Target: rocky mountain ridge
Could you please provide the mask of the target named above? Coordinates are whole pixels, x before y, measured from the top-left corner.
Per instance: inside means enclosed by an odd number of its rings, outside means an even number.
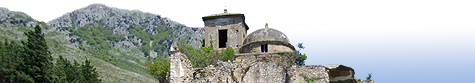
[[[3,27],[13,27],[11,26],[20,27],[34,27],[38,22],[38,21],[32,18],[28,15],[26,13],[14,11],[11,11],[6,8],[4,8],[0,7],[0,24],[3,24],[2,28]],[[8,25],[9,24],[11,25]],[[15,25],[16,24],[18,25]]]
[[[167,27],[173,27],[175,30],[172,36],[177,37],[176,40],[185,39],[185,34],[197,33],[197,35],[191,35],[190,40],[188,44],[196,48],[199,48],[201,39],[201,35],[203,31],[203,28],[193,28],[184,26],[184,25],[174,21],[169,18],[163,17],[159,15],[153,14],[151,13],[134,10],[118,9],[120,8],[109,7],[103,4],[92,4],[88,6],[68,13],[67,13],[62,16],[48,22],[47,23],[48,25],[58,29],[67,28],[72,28],[76,29],[87,24],[94,23],[95,21],[99,21],[105,24],[110,27],[114,27],[114,33],[119,34],[130,35],[127,31],[128,27],[132,25],[138,25],[146,28],[142,30],[152,35],[157,33],[157,30],[154,30],[153,27],[157,27],[160,25],[164,25]],[[193,43],[197,41],[199,43]]]
[[[27,31],[28,30],[32,30],[32,28],[24,28],[27,27],[33,27],[40,22],[32,18],[28,15],[26,13],[14,11],[11,11],[6,8],[4,8],[0,7],[0,28],[2,28],[0,32],[4,32],[5,33],[0,33],[0,38],[3,39],[14,40],[18,41],[26,37],[23,37],[23,32]]]

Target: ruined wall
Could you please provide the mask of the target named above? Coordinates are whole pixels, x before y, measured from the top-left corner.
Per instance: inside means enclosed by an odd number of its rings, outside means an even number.
[[[219,37],[218,30],[222,30],[227,29],[227,43],[226,47],[233,47],[234,49],[238,49],[238,47],[242,46],[242,43],[247,33],[246,31],[245,24],[242,17],[234,16],[230,16],[226,17],[218,18],[215,19],[205,20],[205,44],[206,46],[210,46],[210,40],[212,40],[213,40],[213,45],[215,49],[219,49]],[[212,38],[210,39],[210,35]]]
[[[319,83],[349,83],[366,82],[354,78],[354,71],[352,68],[341,65],[322,65],[300,66],[293,63],[295,60],[295,54],[293,51],[287,52],[278,52],[256,53],[246,53],[236,54],[235,60],[233,62],[229,61],[224,62],[219,60],[216,65],[210,65],[204,68],[193,68],[191,63],[187,57],[177,49],[175,41],[170,49],[170,82],[175,83],[294,83],[311,81]],[[368,83],[373,83],[372,79],[371,81]]]
[[[330,83],[329,78],[328,70],[324,67],[319,65],[313,66],[300,66],[296,65],[288,66],[280,65],[275,62],[271,61],[258,61],[253,63],[247,64],[236,62],[226,62],[218,61],[216,66],[211,65],[205,68],[201,69],[197,69],[193,75],[193,80],[191,80],[191,83],[295,83],[302,82],[306,83],[307,79],[314,82],[321,83]]]
[[[329,71],[329,75],[330,79],[329,77],[330,82],[335,83],[356,83],[358,80],[354,78],[354,74],[355,74],[354,70],[352,68],[341,65],[321,65],[323,66]]]
[[[302,82],[306,83],[307,81],[307,80],[319,83],[328,83],[330,82],[329,78],[329,74],[327,69],[323,66],[319,65],[301,66],[297,65],[293,65],[289,68],[288,72],[291,79],[290,78],[290,83],[295,83]]]
[[[236,61],[225,61],[227,62],[219,61],[218,60],[217,65],[210,65],[204,68],[192,68],[190,62],[188,61],[186,56],[179,52],[173,52],[170,57],[171,61],[170,73],[172,83],[294,83],[311,81],[319,83],[350,83],[365,82],[354,78],[354,70],[348,67],[341,65],[319,65],[303,66],[295,65],[291,63],[293,59],[289,59],[284,55],[277,53],[270,53],[254,55],[252,54],[241,54],[237,56]],[[372,80],[368,83],[373,83]]]
[[[177,50],[175,51],[171,51],[169,52],[170,56],[170,82],[173,83],[177,83],[190,82],[192,75],[193,71],[193,68],[190,61],[189,60],[185,55]]]

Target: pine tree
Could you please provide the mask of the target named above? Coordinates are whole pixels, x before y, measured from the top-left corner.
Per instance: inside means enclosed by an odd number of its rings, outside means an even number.
[[[22,45],[17,44],[13,42],[8,44],[6,39],[3,45],[0,42],[0,83],[5,83],[3,82],[12,83],[32,83],[36,82],[43,83],[66,83],[70,82],[79,83],[97,83],[102,80],[98,79],[99,75],[89,60],[87,60],[82,64],[77,63],[74,59],[74,63],[71,63],[66,59],[59,55],[59,59],[56,61],[56,65],[52,63],[52,58],[51,54],[48,49],[44,36],[42,33],[41,28],[37,25],[33,31],[26,32],[25,35],[28,38],[27,41],[22,41]]]
[[[79,70],[80,70],[79,67],[80,66],[74,59],[74,63],[76,64],[71,63],[66,59],[62,59],[63,64],[64,62],[63,71],[66,72],[67,72],[66,77],[66,81],[71,82],[78,82],[79,80],[78,76],[82,75],[81,74]]]
[[[38,24],[34,29],[34,31],[30,31],[24,34],[28,37],[26,42],[23,41],[24,49],[25,56],[23,56],[25,64],[22,66],[25,66],[21,70],[25,72],[26,74],[31,76],[35,82],[51,82],[51,77],[52,73],[49,72],[53,65],[52,60],[51,54],[48,49],[44,36],[44,33],[43,35],[41,29]]]
[[[59,57],[56,61],[54,68],[53,67],[52,72],[54,72],[54,76],[52,78],[54,82],[60,83],[69,82],[67,79],[68,79],[67,75],[68,75],[72,72],[68,72],[69,68],[67,67],[70,65],[69,61],[68,61],[61,56],[59,56]]]
[[[0,44],[0,81],[1,83],[8,82],[12,83],[25,82],[33,82],[33,80],[30,76],[26,75],[23,71],[19,71],[21,65],[23,65],[23,59],[19,56],[24,54],[21,51],[21,46],[13,42],[9,43],[6,43],[9,41],[5,40],[4,43],[5,44]]]
[[[97,69],[93,67],[94,66],[90,64],[92,63],[86,58],[85,62],[84,63],[81,67],[82,72],[84,79],[83,83],[84,82],[89,83],[98,83],[102,80],[98,79],[99,75],[97,71],[94,71]]]
[[[80,64],[75,60],[74,59],[72,65],[69,69],[69,71],[71,71],[69,75],[68,73],[68,81],[71,82],[85,82],[84,78],[85,80],[85,78],[81,68],[80,69],[81,65],[82,64]]]

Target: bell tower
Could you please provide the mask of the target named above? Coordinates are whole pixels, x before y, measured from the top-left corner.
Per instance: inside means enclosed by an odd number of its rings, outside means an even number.
[[[249,28],[245,22],[245,18],[244,14],[238,13],[228,13],[226,8],[225,10],[224,8],[224,13],[217,14],[213,14],[211,15],[202,17],[203,20],[205,25],[205,36],[204,34],[205,40],[205,46],[211,47],[210,46],[212,45],[214,50],[215,49],[219,50],[224,48],[231,47],[235,50],[240,49],[238,48],[242,46],[244,38],[246,37],[247,31]]]

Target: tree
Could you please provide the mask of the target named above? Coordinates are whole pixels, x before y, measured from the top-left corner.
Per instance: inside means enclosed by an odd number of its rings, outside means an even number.
[[[168,59],[162,57],[158,57],[154,59],[151,64],[146,64],[146,67],[143,69],[147,71],[162,83],[168,83],[170,79],[169,76],[170,78],[170,63]]]
[[[88,59],[87,58],[83,64],[79,64],[78,62],[74,60],[74,62],[72,63],[66,59],[61,56],[59,56],[59,57],[57,60],[55,65],[56,65],[53,70],[55,76],[53,76],[54,82],[58,82],[62,83],[67,82],[73,82],[92,83],[97,83],[101,81],[102,80],[98,79],[99,75],[97,71],[95,71],[95,69]]]
[[[52,77],[54,82],[60,82],[64,83],[65,82],[69,82],[67,81],[69,77],[67,76],[72,74],[75,72],[69,72],[70,70],[69,66],[70,66],[72,65],[68,62],[70,61],[68,61],[61,56],[59,56],[59,57],[56,61],[54,68],[51,70],[54,71],[54,76]]]
[[[296,62],[295,63],[299,65],[305,65],[305,61],[307,58],[307,56],[306,55],[301,53],[300,50],[304,49],[305,47],[304,48],[303,43],[298,43],[297,47],[300,49],[297,51],[296,52],[296,56],[297,54],[296,58]]]
[[[27,41],[22,41],[23,45],[25,45],[24,50],[25,55],[23,56],[25,64],[23,66],[21,70],[25,72],[28,75],[32,77],[35,82],[51,82],[51,77],[52,73],[49,72],[49,69],[51,69],[53,65],[52,60],[54,59],[49,55],[51,54],[48,49],[45,39],[41,29],[38,24],[34,29],[34,31],[31,31],[24,33],[27,37]]]
[[[92,83],[96,83],[101,81],[97,72],[88,59],[81,65],[74,61],[74,64],[72,64],[66,59],[60,56],[55,65],[52,62],[52,58],[51,54],[48,49],[44,36],[42,33],[41,28],[37,25],[33,31],[26,32],[25,34],[28,38],[27,41],[22,41],[22,45],[17,44],[13,42],[11,43],[6,43],[9,41],[5,40],[4,44],[0,44],[0,83],[8,82],[11,83],[32,83],[36,82],[43,83],[52,83],[50,82],[58,83],[71,82]]]
[[[21,46],[13,42],[9,43],[6,43],[9,41],[5,40],[4,43],[5,44],[0,44],[0,82],[3,83],[9,82],[10,83],[19,83],[17,82],[23,83],[27,83],[34,82],[32,78],[28,75],[26,75],[23,71],[19,71],[20,68],[24,61],[23,60],[21,56],[23,54],[21,51]]]
[[[233,61],[235,57],[235,53],[233,48],[231,47],[227,47],[223,53],[222,52],[223,58],[220,60],[227,61],[228,60]]]
[[[367,80],[371,80],[372,74],[373,73],[367,75],[369,76],[365,78],[367,78]]]
[[[86,58],[86,59],[83,65],[81,65],[81,68],[80,66],[82,73],[82,74],[84,78],[82,82],[91,83],[98,83],[102,80],[98,79],[99,75],[97,71],[94,71],[97,69],[93,67],[94,66],[90,64],[92,63]]]

